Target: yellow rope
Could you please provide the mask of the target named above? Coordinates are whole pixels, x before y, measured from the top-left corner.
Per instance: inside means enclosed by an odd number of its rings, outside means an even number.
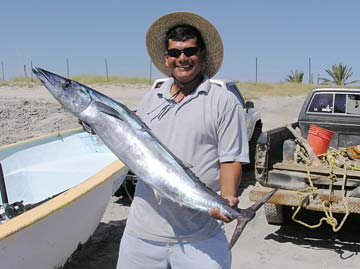
[[[325,216],[320,219],[318,224],[312,225],[306,223],[300,220],[296,219],[296,217],[301,208],[306,204],[305,201],[306,199],[310,200],[310,193],[314,198],[318,189],[314,186],[312,181],[309,167],[307,165],[307,174],[310,186],[302,190],[298,191],[299,197],[299,204],[297,208],[292,216],[292,220],[308,228],[313,229],[320,227],[325,220],[332,228],[334,232],[338,232],[341,229],[350,213],[348,207],[348,202],[345,196],[345,189],[347,176],[346,174],[347,170],[347,166],[345,166],[345,172],[343,177],[342,190],[342,197],[343,203],[345,210],[345,214],[339,226],[337,219],[333,217],[330,199],[331,197],[333,183],[336,179],[336,175],[334,174],[333,169],[336,165],[331,157],[328,159],[331,170],[329,177],[329,210],[327,208],[326,203],[327,202],[323,201],[322,206]]]

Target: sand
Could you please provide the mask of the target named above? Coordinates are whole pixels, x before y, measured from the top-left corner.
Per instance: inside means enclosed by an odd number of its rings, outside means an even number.
[[[65,112],[57,101],[41,86],[31,87],[33,88],[21,87],[0,87],[0,146],[6,144],[12,143],[52,132],[78,127],[77,119],[72,116],[69,112]],[[141,85],[129,87],[124,85],[122,86],[100,86],[102,92],[122,102],[130,108],[135,109],[139,99],[149,87],[145,85]]]
[[[359,253],[360,249],[360,235],[355,229],[360,222],[354,217],[345,228],[336,234],[326,227],[315,230],[311,230],[292,224],[283,227],[267,225],[262,208],[254,219],[248,226],[232,251],[233,257],[233,268],[263,268],[267,269],[284,268],[300,269],[309,268],[358,268],[360,263]],[[0,145],[12,143],[52,132],[78,127],[77,119],[63,110],[54,98],[42,86],[30,87],[0,87]],[[105,213],[96,231],[86,244],[73,254],[65,268],[115,268],[119,244],[123,230],[125,226],[130,203],[126,197],[118,197],[112,196]],[[255,100],[255,106],[261,110],[264,125],[263,129],[266,130],[296,121],[299,112],[305,97],[265,97]],[[97,86],[96,89],[135,109],[141,97],[148,89],[149,85]],[[248,197],[252,185],[243,184],[240,194],[240,207],[245,207],[251,204]],[[227,236],[231,235],[235,222],[225,226]],[[310,216],[312,222],[316,222],[320,215]],[[250,177],[245,182],[253,182]]]

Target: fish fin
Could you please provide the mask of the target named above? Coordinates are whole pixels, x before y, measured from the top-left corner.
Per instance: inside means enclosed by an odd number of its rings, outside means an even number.
[[[148,134],[150,130],[149,127],[148,128],[145,124],[143,127],[142,125],[140,130],[143,132],[147,132]]]
[[[116,118],[121,120],[124,121],[124,120],[121,116],[119,112],[111,107],[101,102],[95,101],[96,106],[99,111]]]
[[[154,195],[159,205],[161,205],[162,199],[163,197],[162,196],[157,190],[153,189]]]
[[[189,169],[193,168],[193,164],[192,166],[191,164],[184,161],[182,161],[182,163],[184,166],[184,167]]]
[[[231,249],[234,245],[242,233],[247,223],[252,220],[255,216],[256,215],[256,211],[264,204],[268,201],[277,190],[278,189],[275,189],[268,193],[261,199],[249,207],[245,209],[237,209],[237,210],[240,214],[237,218],[237,224],[235,228],[234,232],[230,241],[229,248]]]
[[[96,133],[88,123],[79,119],[78,121],[80,125],[81,124],[83,128],[83,130],[90,134],[95,135]]]
[[[253,205],[248,208],[251,209],[255,212],[256,211],[272,197],[278,189],[276,188],[274,189],[273,190],[269,192],[263,197],[258,201],[253,204]]]

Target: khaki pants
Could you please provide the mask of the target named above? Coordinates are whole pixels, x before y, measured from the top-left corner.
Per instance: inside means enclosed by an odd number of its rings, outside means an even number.
[[[157,269],[199,269],[203,268],[210,269],[214,268],[230,269],[231,265],[231,253],[228,247],[228,242],[223,230],[209,239],[185,243],[169,243],[140,239],[124,233],[120,245],[119,256],[117,264],[117,269],[138,269],[142,268]]]

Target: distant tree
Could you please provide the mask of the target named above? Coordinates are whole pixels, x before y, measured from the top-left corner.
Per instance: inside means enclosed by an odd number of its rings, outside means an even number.
[[[330,69],[324,69],[327,73],[331,78],[332,79],[325,78],[321,78],[322,82],[326,84],[333,84],[337,85],[342,86],[353,84],[358,82],[357,80],[348,82],[348,79],[353,75],[352,68],[347,66],[340,63],[341,64],[336,65],[332,65],[331,71]]]
[[[303,80],[304,72],[296,70],[295,71],[294,73],[292,70],[290,75],[287,75],[286,80],[287,82],[296,83],[302,83]]]

